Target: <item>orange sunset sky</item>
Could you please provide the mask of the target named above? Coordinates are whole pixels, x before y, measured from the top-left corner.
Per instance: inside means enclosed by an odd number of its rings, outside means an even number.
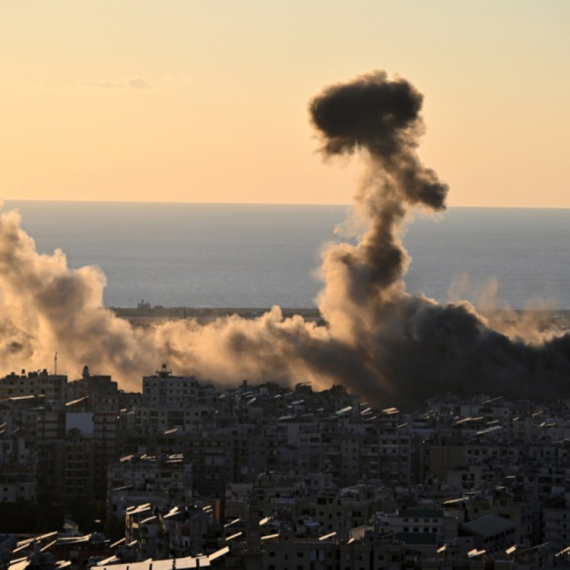
[[[378,68],[408,79],[425,95],[423,114],[427,128],[420,150],[421,157],[451,186],[450,206],[570,207],[570,0],[351,0],[200,0],[1,0],[0,5],[0,125],[0,196],[10,199],[349,204],[359,175],[358,161],[323,166],[307,111],[308,101],[326,86]]]

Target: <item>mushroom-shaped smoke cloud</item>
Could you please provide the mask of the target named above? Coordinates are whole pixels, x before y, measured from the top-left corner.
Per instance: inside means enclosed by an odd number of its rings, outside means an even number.
[[[428,397],[448,390],[465,395],[480,393],[543,397],[566,393],[570,371],[570,336],[544,337],[537,333],[533,344],[523,341],[515,327],[508,336],[491,327],[468,303],[439,304],[423,296],[409,296],[403,280],[409,259],[400,239],[402,222],[415,207],[430,211],[444,210],[447,189],[434,172],[423,165],[415,152],[423,127],[420,114],[423,96],[404,79],[391,79],[381,70],[326,89],[310,103],[311,120],[322,138],[322,152],[327,156],[360,152],[368,163],[367,175],[355,198],[355,207],[368,226],[356,245],[344,243],[329,246],[324,252],[321,271],[324,287],[317,301],[326,324],[321,326],[306,322],[299,316],[284,320],[277,306],[258,319],[226,318],[204,325],[191,321],[168,322],[147,330],[135,329],[102,306],[103,275],[95,269],[68,270],[64,254],[38,255],[32,239],[21,230],[17,214],[7,213],[0,215],[0,351],[4,367],[44,367],[46,358],[57,351],[68,369],[80,370],[85,362],[114,375],[125,388],[139,385],[140,377],[163,360],[179,373],[190,373],[224,384],[246,377],[253,381],[275,380],[292,383],[310,381],[317,387],[340,383],[379,405],[415,406]]]

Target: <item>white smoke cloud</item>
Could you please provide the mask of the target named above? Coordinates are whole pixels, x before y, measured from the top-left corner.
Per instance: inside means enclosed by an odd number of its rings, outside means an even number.
[[[37,253],[33,239],[22,230],[17,212],[0,213],[0,356],[3,369],[43,368],[56,351],[71,375],[85,364],[115,377],[125,389],[140,389],[140,378],[165,361],[178,373],[188,373],[223,384],[246,378],[255,382],[274,380],[292,383],[309,381],[319,387],[341,383],[377,404],[415,405],[434,394],[451,391],[463,394],[481,393],[546,397],[565,392],[570,374],[570,341],[568,335],[554,336],[537,331],[529,335],[529,321],[491,324],[468,303],[459,301],[441,305],[426,297],[408,295],[403,279],[410,260],[400,240],[402,225],[415,207],[435,212],[445,209],[446,188],[433,171],[423,166],[415,151],[423,127],[419,113],[423,96],[404,79],[390,80],[384,72],[376,72],[347,83],[330,87],[310,103],[311,118],[322,138],[322,149],[326,156],[359,152],[369,164],[366,180],[356,195],[355,207],[361,230],[357,244],[338,243],[325,248],[320,274],[325,284],[317,301],[326,325],[305,322],[301,316],[284,319],[278,306],[255,320],[231,316],[203,325],[191,320],[165,323],[151,328],[135,328],[103,307],[104,274],[94,266],[70,270],[61,250],[50,256]]]

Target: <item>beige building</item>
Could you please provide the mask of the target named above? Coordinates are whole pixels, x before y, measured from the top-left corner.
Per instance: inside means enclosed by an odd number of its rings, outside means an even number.
[[[36,396],[43,397],[49,401],[65,402],[66,394],[67,376],[54,374],[50,374],[45,370],[38,372],[27,372],[23,369],[20,375],[12,373],[0,379],[0,401],[15,397],[30,396]]]

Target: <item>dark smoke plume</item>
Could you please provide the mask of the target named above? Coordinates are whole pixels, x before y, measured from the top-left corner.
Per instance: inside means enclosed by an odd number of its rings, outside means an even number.
[[[61,251],[51,256],[38,255],[32,239],[21,230],[17,213],[0,215],[0,358],[5,368],[44,367],[56,350],[70,371],[79,370],[86,363],[116,377],[124,388],[140,385],[140,377],[165,361],[178,373],[188,373],[223,384],[246,378],[253,381],[310,382],[320,388],[340,383],[378,405],[410,406],[420,404],[429,396],[451,391],[461,395],[486,394],[538,398],[567,396],[570,374],[570,336],[531,331],[514,325],[491,324],[466,301],[441,305],[426,297],[408,295],[403,279],[410,259],[400,240],[402,224],[416,207],[431,212],[444,211],[447,188],[433,171],[423,165],[415,152],[423,127],[420,115],[422,95],[404,79],[389,79],[384,72],[375,72],[348,83],[329,87],[309,104],[311,119],[322,139],[322,152],[329,157],[360,152],[368,163],[365,180],[355,195],[355,210],[367,228],[356,245],[344,243],[331,246],[324,252],[321,273],[324,285],[317,302],[327,326],[306,323],[300,316],[284,319],[278,306],[254,321],[231,316],[204,326],[193,321],[168,322],[149,330],[134,329],[101,306],[104,277],[95,267],[69,271]]]

